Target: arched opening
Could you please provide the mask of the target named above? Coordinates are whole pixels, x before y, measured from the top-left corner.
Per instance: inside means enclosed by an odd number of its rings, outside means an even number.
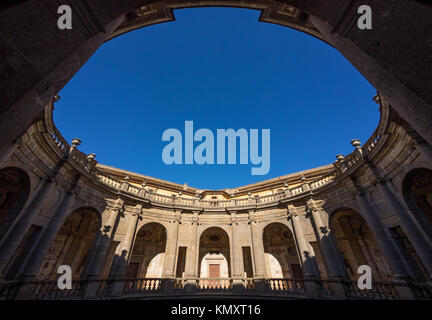
[[[148,223],[139,229],[137,233],[130,260],[126,272],[126,278],[162,278],[166,246],[167,235],[165,227],[158,223]]]
[[[424,229],[430,236],[432,233],[432,170],[424,168],[417,168],[410,171],[405,177],[402,184],[402,191],[405,202],[408,208]],[[428,279],[428,273],[425,267],[414,248],[404,231],[401,227],[396,227],[392,229],[394,237],[398,242],[406,261],[412,273],[413,278],[419,281],[424,281]]]
[[[27,200],[30,190],[30,182],[27,174],[21,169],[13,167],[8,167],[0,170],[0,239],[1,239],[22,210]]]
[[[271,223],[264,228],[263,235],[263,241],[267,271],[267,275],[271,278],[303,278],[303,273],[294,238],[290,229],[285,225],[281,223]]]
[[[199,242],[199,252],[198,267],[199,273],[197,277],[210,280],[206,280],[201,281],[201,286],[211,288],[215,288],[226,284],[218,280],[211,280],[214,279],[229,278],[231,275],[230,243],[228,234],[222,229],[218,227],[210,227],[201,234]]]
[[[42,264],[37,277],[44,279],[56,279],[58,275],[57,270],[59,265],[67,265],[71,267],[72,271],[72,278],[79,279],[82,273],[86,263],[89,263],[88,258],[100,225],[99,215],[96,209],[88,207],[83,207],[73,211],[65,220],[50,248]]]
[[[432,170],[424,168],[418,168],[410,171],[406,176],[403,182],[403,193],[407,206],[422,223],[432,224]]]
[[[351,280],[357,280],[359,276],[357,272],[359,266],[364,265],[368,265],[372,270],[372,276],[375,281],[387,281],[392,279],[392,274],[387,262],[378,245],[371,230],[363,217],[357,212],[352,209],[344,208],[333,213],[330,223],[330,227],[344,261],[347,273]]]

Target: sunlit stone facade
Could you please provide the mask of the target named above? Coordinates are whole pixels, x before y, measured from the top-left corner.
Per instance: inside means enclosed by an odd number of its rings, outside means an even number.
[[[269,293],[313,297],[348,297],[362,294],[356,287],[359,265],[371,266],[374,283],[390,297],[419,297],[421,290],[413,287],[413,283],[428,283],[432,270],[431,249],[432,198],[431,189],[431,151],[395,113],[385,99],[376,96],[381,112],[379,126],[364,145],[353,139],[354,152],[346,156],[338,155],[336,163],[233,189],[202,190],[98,164],[93,154],[85,155],[77,149],[80,142],[77,138],[68,145],[52,122],[53,103],[47,106],[44,115],[22,136],[11,156],[3,161],[0,172],[1,183],[0,228],[1,232],[0,263],[3,280],[24,280],[17,292],[18,297],[49,294],[43,287],[51,280],[54,287],[59,265],[69,265],[73,270],[74,288],[68,295],[113,297],[146,294],[163,295],[241,292],[252,295]]]
[[[231,297],[270,296],[355,299],[364,297],[373,299],[432,298],[432,150],[432,93],[430,86],[430,42],[420,40],[431,38],[430,18],[432,7],[427,1],[369,1],[374,14],[373,30],[361,31],[356,27],[358,8],[352,0],[281,1],[249,0],[146,1],[142,0],[114,0],[70,1],[74,8],[74,28],[65,32],[57,28],[58,1],[23,0],[0,3],[1,36],[0,41],[0,266],[0,299],[38,298],[126,298],[227,295]],[[381,119],[376,130],[365,143],[353,139],[353,152],[346,156],[338,155],[335,163],[246,186],[219,191],[201,190],[98,164],[93,154],[85,155],[78,150],[79,140],[66,142],[52,122],[53,98],[105,41],[138,28],[174,19],[174,9],[201,6],[227,6],[260,10],[260,20],[299,30],[326,42],[343,55],[378,90]],[[72,290],[58,290],[56,280],[59,265],[70,265],[74,280]],[[373,272],[373,289],[361,291],[356,284],[358,266],[369,265]]]

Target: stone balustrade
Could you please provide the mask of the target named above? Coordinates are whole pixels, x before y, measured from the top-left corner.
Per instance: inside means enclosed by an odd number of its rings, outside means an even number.
[[[277,278],[264,278],[264,288],[257,289],[255,285],[256,279],[250,278],[195,278],[191,279],[179,278],[170,279],[164,278],[134,278],[132,279],[111,279],[77,280],[72,281],[72,289],[66,290],[59,289],[56,281],[51,280],[33,281],[34,287],[32,295],[24,298],[28,299],[45,300],[80,299],[85,298],[108,299],[121,297],[127,299],[136,299],[148,296],[174,297],[179,296],[190,296],[198,297],[204,293],[212,295],[223,295],[228,293],[237,294],[241,296],[260,296],[264,297],[279,296],[308,299],[315,296],[309,291],[311,287],[305,286],[307,279]],[[405,299],[397,288],[400,284],[393,282],[373,282],[373,289],[359,289],[356,281],[336,280],[312,280],[320,299],[341,299],[333,293],[332,287],[334,283],[342,284],[344,289],[344,298],[351,299],[380,300],[396,300]],[[10,281],[8,282],[0,282],[0,300],[15,299],[20,286],[29,284],[31,282]],[[432,286],[426,284],[408,283],[409,287],[415,292],[418,299],[432,299]],[[86,294],[86,286],[89,282],[96,283],[99,287],[94,296],[89,298]],[[120,293],[115,295],[112,290],[114,281],[122,283]],[[241,284],[238,288],[234,286],[235,281]],[[193,284],[193,288],[186,288],[189,283]]]

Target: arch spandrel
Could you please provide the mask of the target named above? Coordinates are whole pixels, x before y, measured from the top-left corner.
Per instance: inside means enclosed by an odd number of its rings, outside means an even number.
[[[179,9],[206,7],[230,7],[257,10],[261,11],[259,19],[259,22],[264,22],[276,24],[294,29],[308,34],[326,42],[325,39],[309,20],[309,16],[306,12],[288,4],[275,1],[261,0],[199,0],[195,1],[173,0],[157,1],[139,7],[127,15],[127,19],[108,37],[107,41],[131,31],[148,26],[161,23],[175,21],[175,15],[174,10]]]

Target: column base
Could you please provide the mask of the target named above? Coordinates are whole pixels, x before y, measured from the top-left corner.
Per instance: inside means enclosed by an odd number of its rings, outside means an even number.
[[[416,299],[416,295],[414,289],[410,287],[408,282],[404,280],[396,279],[398,280],[394,280],[391,282],[395,285],[395,289],[400,300],[414,300]]]
[[[314,299],[318,299],[320,295],[319,292],[319,284],[316,278],[312,276],[305,276],[304,283],[304,287],[306,296],[309,298]]]
[[[191,293],[196,292],[197,288],[197,286],[196,279],[194,278],[192,279],[186,279],[185,282],[184,288],[187,293]]]
[[[35,299],[35,294],[36,284],[32,281],[34,281],[34,277],[32,276],[30,277],[22,277],[19,279],[23,281],[22,283],[17,290],[14,299],[19,300],[31,300]]]
[[[94,276],[89,276],[86,281],[84,285],[84,289],[82,287],[83,299],[91,299],[102,298],[98,295],[100,287],[102,285],[102,281],[99,281],[98,277]]]
[[[239,293],[243,291],[244,290],[243,281],[242,279],[233,279],[232,288],[232,292],[237,293]]]
[[[267,292],[268,287],[267,289],[266,283],[264,278],[255,278],[254,280],[255,292],[258,294],[265,293],[266,290]]]
[[[345,300],[347,299],[347,295],[345,290],[345,286],[341,277],[332,277],[330,280],[330,287],[332,291],[334,299],[335,298],[341,300]]]
[[[173,278],[166,278],[162,280],[161,291],[165,294],[169,294],[174,292],[175,290],[175,279]]]
[[[121,278],[117,278],[112,281],[111,288],[109,295],[110,297],[114,298],[118,298],[122,296],[124,290],[125,284],[125,280]]]

